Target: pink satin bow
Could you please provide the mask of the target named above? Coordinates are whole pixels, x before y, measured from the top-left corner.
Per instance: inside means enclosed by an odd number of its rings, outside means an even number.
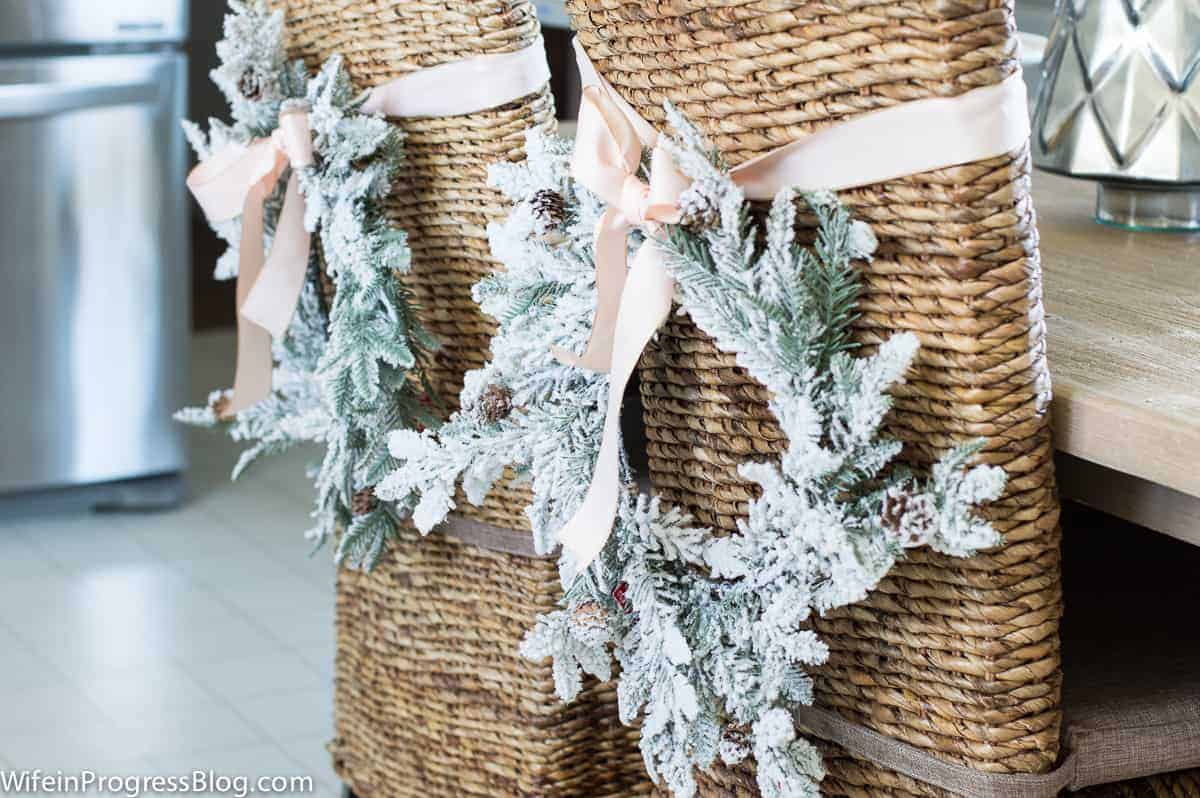
[[[237,361],[232,399],[221,408],[221,418],[228,418],[265,398],[271,393],[273,364],[270,340],[284,334],[297,305],[306,274],[312,239],[304,224],[305,204],[299,185],[297,170],[313,164],[313,143],[307,112],[299,109],[281,111],[279,125],[271,137],[253,140],[249,145],[230,145],[198,165],[188,176],[187,185],[210,221],[219,222],[241,217],[242,223],[236,298],[238,312]],[[292,169],[269,257],[265,255],[264,204],[289,164]]]
[[[628,236],[635,227],[642,227],[649,237],[658,234],[662,226],[679,220],[678,197],[692,182],[678,170],[667,152],[656,145],[652,151],[649,185],[638,178],[644,145],[627,117],[601,86],[589,86],[583,90],[571,170],[574,179],[594,193],[608,205],[597,226],[595,244],[598,300],[593,332],[583,355],[579,356],[555,346],[551,351],[560,362],[600,373],[609,372],[612,360],[617,311],[625,286],[627,271]],[[653,258],[654,265],[661,268],[660,259],[652,242],[648,242],[639,251],[637,260]]]

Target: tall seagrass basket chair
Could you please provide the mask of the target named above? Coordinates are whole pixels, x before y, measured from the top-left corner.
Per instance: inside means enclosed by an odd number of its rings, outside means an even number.
[[[519,642],[537,614],[551,610],[561,593],[554,561],[505,552],[528,526],[522,511],[528,499],[523,488],[500,490],[482,510],[458,503],[477,522],[476,546],[437,532],[425,540],[405,527],[383,562],[369,575],[342,570],[337,587],[336,738],[331,746],[337,771],[359,798],[500,798],[535,795],[556,798],[615,798],[649,793],[634,731],[619,724],[613,687],[593,684],[577,705],[564,706],[555,698],[550,666],[526,662],[516,654]],[[415,297],[421,317],[444,345],[432,370],[435,387],[448,408],[456,404],[465,371],[484,365],[494,326],[471,301],[471,285],[498,266],[489,253],[485,226],[508,212],[500,194],[485,185],[488,164],[521,157],[526,129],[554,125],[553,101],[548,87],[507,105],[465,116],[392,120],[405,134],[406,164],[388,204],[391,219],[408,233],[414,265],[404,281]],[[338,52],[359,88],[371,88],[413,71],[471,57],[517,51],[539,41],[539,26],[530,0],[270,0],[286,12],[290,54],[314,65]]]
[[[922,467],[955,443],[984,437],[982,460],[1006,469],[1008,490],[985,512],[1005,538],[1004,546],[965,561],[918,549],[863,602],[821,618],[815,624],[832,651],[815,684],[817,703],[853,721],[950,761],[992,773],[1040,773],[1054,768],[1060,751],[1060,541],[1048,413],[1050,390],[1045,357],[1041,281],[1027,145],[1000,157],[840,192],[857,216],[871,224],[881,243],[875,260],[866,266],[856,338],[868,348],[901,331],[914,331],[923,345],[906,384],[897,388],[888,432],[905,443],[905,460]],[[1012,0],[819,0],[679,0],[662,4],[615,0],[567,0],[573,26],[600,74],[647,120],[661,128],[668,99],[696,123],[733,166],[839,120],[908,100],[952,95],[999,82],[1019,68]],[[754,491],[735,471],[746,459],[781,452],[780,430],[767,408],[765,392],[686,317],[673,316],[641,363],[641,388],[654,492],[713,527],[733,531]],[[837,796],[937,796],[942,791],[829,747],[824,793]],[[700,794],[708,798],[756,795],[751,763],[702,777]]]

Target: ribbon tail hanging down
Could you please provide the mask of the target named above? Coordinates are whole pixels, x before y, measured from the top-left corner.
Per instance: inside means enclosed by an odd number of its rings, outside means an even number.
[[[285,334],[296,309],[306,277],[311,247],[311,237],[304,225],[305,203],[294,168],[287,187],[271,251],[259,276],[240,307],[240,315],[268,331],[272,336],[279,338]]]
[[[264,207],[267,189],[260,184],[251,188],[246,197],[242,215],[242,234],[239,252],[239,270],[236,287],[237,313],[237,358],[232,398],[221,411],[222,418],[228,418],[266,398],[271,393],[273,361],[271,348],[272,338],[267,330],[246,318],[240,309],[251,291],[263,268]]]
[[[644,349],[670,314],[675,283],[667,271],[657,244],[649,240],[636,255],[621,297],[615,327],[608,401],[601,443],[593,478],[580,508],[559,533],[559,541],[574,557],[577,571],[582,572],[600,553],[611,535],[619,504],[620,482],[620,420],[623,394]]]
[[[595,245],[597,304],[591,335],[584,353],[580,356],[558,346],[551,346],[552,355],[561,363],[599,373],[608,373],[613,356],[614,337],[618,322],[618,313],[627,278],[628,223],[617,209],[610,208],[605,211],[597,225]]]

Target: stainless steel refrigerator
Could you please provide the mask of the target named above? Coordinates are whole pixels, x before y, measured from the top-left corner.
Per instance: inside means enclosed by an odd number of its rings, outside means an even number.
[[[186,102],[186,0],[0,0],[0,506],[35,495],[65,497],[64,488],[86,489],[95,502],[138,499],[137,487],[168,496],[185,461],[184,438],[170,416],[186,399],[188,365],[190,241],[184,177],[188,158],[179,125]]]

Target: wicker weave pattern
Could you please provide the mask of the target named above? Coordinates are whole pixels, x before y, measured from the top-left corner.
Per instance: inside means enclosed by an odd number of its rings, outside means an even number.
[[[840,195],[881,239],[877,258],[866,268],[857,338],[869,348],[902,329],[916,332],[923,346],[906,385],[898,387],[888,432],[906,443],[905,459],[924,465],[954,443],[982,435],[988,441],[983,460],[1005,467],[1010,477],[1007,493],[988,513],[1007,540],[1005,547],[964,562],[921,551],[899,567],[867,601],[819,620],[816,625],[833,652],[817,683],[818,703],[874,729],[963,764],[991,772],[1041,772],[1053,767],[1059,748],[1059,539],[1048,421],[1049,385],[1045,362],[1037,237],[1029,192],[1029,156],[1025,148],[1002,157],[844,192]],[[801,3],[794,0],[683,0],[654,4],[601,0],[567,0],[575,28],[598,70],[645,118],[660,123],[667,98],[687,113],[734,164],[855,113],[931,96],[950,96],[998,82],[1017,69],[1011,1],[1001,0],[936,0],[896,3],[859,1]],[[777,455],[786,444],[766,405],[766,392],[686,318],[673,317],[642,362],[642,386],[652,482],[657,493],[715,527],[733,531],[755,492],[735,471],[746,458]],[[926,788],[847,757],[831,757],[826,789],[844,795],[930,795]],[[704,796],[749,796],[740,774],[719,773],[704,782]]]
[[[384,564],[369,574],[341,570],[337,589],[337,738],[331,746],[337,771],[360,798],[525,798],[532,795],[559,798],[621,798],[648,794],[635,730],[622,726],[616,716],[614,687],[593,682],[573,705],[563,705],[556,696],[549,667],[524,661],[516,650],[534,615],[551,610],[560,591],[554,562],[493,552],[437,535],[421,540],[413,530],[404,529]]]

